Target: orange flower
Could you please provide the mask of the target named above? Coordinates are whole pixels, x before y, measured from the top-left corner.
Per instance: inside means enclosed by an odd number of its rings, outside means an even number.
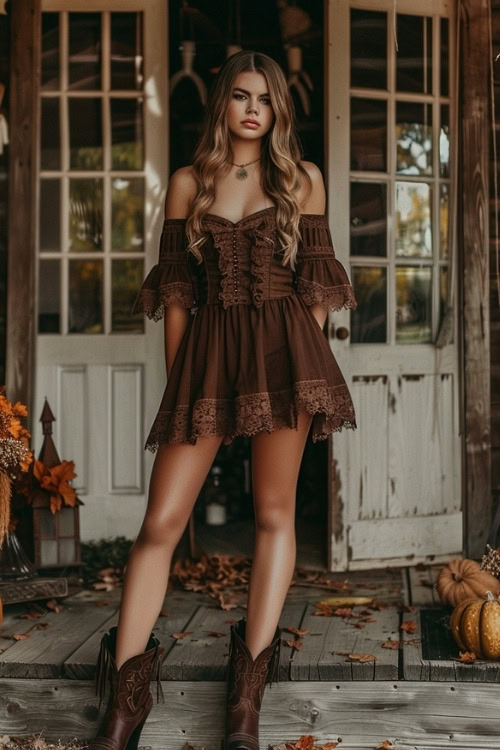
[[[67,483],[78,475],[74,471],[74,462],[64,460],[59,464],[50,468],[45,466],[43,462],[35,458],[34,471],[34,475],[39,482],[41,487],[50,493],[50,508],[53,515],[64,505],[74,507],[76,504],[76,491]]]

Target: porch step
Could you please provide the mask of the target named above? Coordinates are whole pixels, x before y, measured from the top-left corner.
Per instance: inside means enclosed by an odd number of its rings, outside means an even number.
[[[490,684],[368,680],[356,682],[328,681],[307,681],[280,683],[265,689],[260,722],[260,747],[264,750],[271,744],[298,740],[301,735],[313,735],[318,742],[335,742],[344,750],[373,750],[386,739],[391,743],[391,750],[431,750],[445,748],[456,750],[498,750],[500,733],[499,686]],[[77,740],[87,744],[95,734],[102,714],[98,714],[92,684],[88,681],[61,679],[36,680],[2,679],[0,683],[0,733],[12,736],[40,735],[49,742]],[[152,750],[180,750],[186,742],[201,750],[220,750],[226,687],[221,681],[164,681],[162,685],[166,702],[154,704],[141,736],[140,747]]]

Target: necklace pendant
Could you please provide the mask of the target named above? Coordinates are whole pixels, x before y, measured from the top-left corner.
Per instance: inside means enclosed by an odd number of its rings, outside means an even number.
[[[248,173],[246,169],[244,167],[240,167],[236,172],[235,175],[237,179],[242,180],[247,178],[248,177]]]

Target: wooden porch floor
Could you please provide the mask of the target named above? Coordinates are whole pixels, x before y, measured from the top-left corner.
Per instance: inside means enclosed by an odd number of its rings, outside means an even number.
[[[349,590],[341,592],[298,585],[290,588],[280,621],[284,640],[296,638],[286,628],[309,628],[300,651],[281,644],[280,683],[266,688],[261,718],[261,747],[285,741],[296,741],[302,734],[312,734],[320,741],[337,741],[343,748],[370,749],[387,739],[395,750],[449,748],[500,748],[500,663],[482,662],[463,664],[452,660],[459,652],[445,628],[435,623],[451,611],[440,606],[433,584],[441,565],[327,574],[334,582],[348,581]],[[121,589],[110,592],[79,591],[61,601],[61,612],[50,612],[35,622],[19,616],[29,608],[25,605],[6,605],[0,636],[0,735],[24,736],[37,732],[50,741],[77,739],[86,743],[93,735],[99,719],[93,685],[96,659],[102,634],[117,621]],[[245,615],[244,605],[226,612],[204,594],[175,590],[168,592],[163,605],[169,616],[159,618],[154,629],[167,652],[161,675],[165,703],[155,704],[141,738],[141,747],[181,749],[185,742],[207,750],[218,749],[223,728],[223,710],[230,621]],[[375,610],[361,628],[357,619],[314,616],[316,601],[341,593],[372,597],[387,607]],[[350,661],[346,656],[353,653],[375,655],[375,661]],[[407,643],[398,649],[382,647],[383,642],[400,639]],[[401,631],[401,625],[409,620],[417,623],[415,632]],[[189,630],[190,636],[177,640],[171,634]],[[13,640],[14,634],[30,633],[26,640]],[[227,633],[226,637],[213,637],[211,631]],[[413,611],[405,611],[404,605],[413,605]]]

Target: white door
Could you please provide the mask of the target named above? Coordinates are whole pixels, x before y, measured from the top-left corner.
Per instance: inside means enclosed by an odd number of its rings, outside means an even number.
[[[77,478],[72,482],[84,504],[80,512],[82,540],[122,534],[134,539],[144,510],[148,476],[154,456],[143,451],[144,437],[157,409],[165,381],[162,326],[129,314],[146,271],[156,262],[168,171],[167,12],[165,0],[42,0],[41,141],[38,262],[38,320],[34,448],[38,452],[42,440],[38,420],[46,395],[55,415],[54,438],[61,459],[74,460]]]
[[[446,0],[398,0],[396,27],[393,0],[329,0],[327,60],[329,216],[337,255],[349,270],[358,302],[357,310],[330,313],[329,340],[351,390],[357,414],[358,429],[332,436],[329,568],[341,570],[442,561],[462,554],[461,449],[459,426],[459,362],[456,296],[456,243],[451,239],[452,187],[453,107],[451,74],[455,64],[453,3]],[[453,335],[442,348],[434,344],[446,304],[448,279],[456,303]],[[348,338],[337,337],[339,326],[348,328]]]

